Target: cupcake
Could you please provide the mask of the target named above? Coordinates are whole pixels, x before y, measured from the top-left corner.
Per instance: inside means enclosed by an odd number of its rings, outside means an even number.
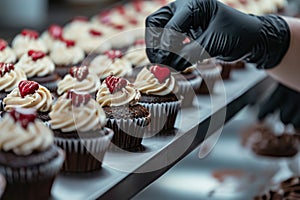
[[[10,63],[14,64],[15,63],[17,59],[15,54],[13,50],[9,47],[6,41],[2,39],[0,39],[0,62],[5,63]]]
[[[100,55],[94,58],[91,62],[89,66],[89,70],[93,73],[97,74],[98,77],[102,80],[103,80],[110,75],[119,76],[117,77],[122,77],[131,75],[132,71],[132,67],[130,62],[126,59],[121,51],[117,50],[111,50],[106,52],[102,55]]]
[[[125,79],[112,76],[108,76],[105,80],[100,87],[99,91],[97,93],[96,101],[102,106],[107,116],[107,121],[106,126],[114,131],[114,136],[111,142],[122,149],[129,151],[141,151],[145,149],[142,145],[142,141],[144,134],[144,128],[149,124],[150,120],[150,115],[147,109],[138,103],[140,97],[140,92],[136,89]]]
[[[55,143],[66,151],[66,159],[63,167],[63,171],[68,172],[88,172],[101,169],[104,155],[109,145],[113,134],[112,130],[104,127],[106,120],[106,116],[102,108],[96,101],[91,98],[90,94],[86,93],[81,93],[74,91],[70,91],[58,98],[51,111],[50,114],[51,119],[49,123],[55,135]]]
[[[22,56],[15,66],[15,67],[23,70],[26,74],[28,79],[36,82],[48,88],[51,92],[55,92],[57,87],[57,81],[59,80],[59,76],[58,75],[54,73],[55,67],[54,63],[52,61],[45,53],[41,51],[29,50],[27,53]]]
[[[25,80],[27,79],[25,73],[22,69],[19,69],[15,68],[13,64],[9,63],[0,63],[0,100],[2,105],[2,101],[13,89],[17,88],[20,81]]]
[[[51,195],[51,187],[56,176],[60,170],[64,160],[64,152],[53,144],[54,139],[52,131],[36,118],[35,109],[14,108],[3,117],[0,123],[1,130],[0,137],[1,150],[0,155],[0,173],[6,177],[7,186],[2,198],[14,200],[21,199],[29,199],[34,200],[45,199],[49,199]]]
[[[174,125],[176,120],[177,115],[181,105],[181,98],[176,95],[178,91],[178,87],[174,77],[172,76],[169,68],[155,65],[150,67],[144,67],[141,72],[137,76],[136,80],[133,85],[141,92],[141,96],[140,103],[150,111],[151,115],[151,122],[147,129],[148,135],[153,135],[158,133],[163,134],[171,134],[174,129]]]
[[[77,46],[75,41],[62,38],[60,40],[56,40],[53,44],[53,47],[49,55],[55,65],[55,73],[57,73],[60,77],[64,77],[69,71],[72,66],[76,65],[80,65],[80,64],[83,60],[85,56],[84,52],[81,48]]]
[[[150,64],[150,62],[147,56],[146,52],[146,48],[144,39],[139,39],[141,40],[136,40],[133,46],[129,47],[124,56],[125,60],[126,59],[132,64],[133,68],[138,67],[142,67],[148,64]]]
[[[68,24],[65,26],[63,36],[68,39],[74,40],[79,47],[83,49],[86,55],[93,56],[102,53],[111,49],[111,44],[107,41],[106,37],[108,36],[106,29],[98,26],[89,22],[87,18],[83,17],[77,17]]]
[[[25,29],[13,39],[12,43],[12,47],[17,57],[18,58],[19,58],[24,54],[25,54],[30,50],[37,50],[42,51],[47,53],[48,51],[48,50],[43,42],[39,37],[39,33],[33,30]]]
[[[94,97],[97,90],[98,90],[100,85],[98,77],[93,73],[90,73],[88,68],[85,66],[81,66],[79,67],[75,66],[70,69],[69,75],[68,73],[62,80],[58,82],[58,86],[57,93],[59,96],[66,92],[73,89],[77,91],[90,93]]]
[[[42,33],[41,38],[41,39],[49,50],[50,51],[52,50],[54,42],[58,40],[62,40],[60,39],[63,38],[63,28],[60,26],[56,24],[53,24],[49,26],[47,30]]]
[[[25,108],[32,108],[36,109],[38,114],[38,118],[42,120],[43,121],[48,121],[49,119],[49,113],[52,105],[53,99],[53,98],[49,90],[43,86],[39,85],[37,82],[24,80],[19,82],[18,87],[13,90],[3,99],[4,109],[6,111],[8,111],[16,107]]]
[[[233,68],[234,68],[234,64],[232,63],[218,62],[218,63],[221,67],[222,68],[221,71],[221,77],[223,80],[227,80],[230,79],[230,75]]]
[[[221,77],[221,75],[220,74],[222,69],[220,65],[214,62],[216,61],[213,60],[205,60],[207,61],[197,63],[196,68],[203,80],[200,85],[200,87],[196,88],[195,89],[196,94],[212,94],[214,91],[215,84]]]
[[[197,71],[194,67],[190,67],[181,72],[174,72],[173,75],[177,83],[178,87],[178,94],[184,97],[182,101],[182,107],[189,107],[193,105],[193,101],[196,95],[194,89],[195,88],[199,88],[202,82],[202,78],[199,75]]]

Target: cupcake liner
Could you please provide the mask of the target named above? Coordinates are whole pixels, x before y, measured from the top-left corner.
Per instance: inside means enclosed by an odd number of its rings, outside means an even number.
[[[8,166],[0,165],[0,173],[4,175],[7,182],[7,186],[2,198],[5,199],[20,199],[21,196],[23,200],[24,199],[48,199],[51,195],[51,188],[54,180],[56,176],[60,170],[64,160],[64,153],[61,149],[57,148],[58,156],[50,161],[44,164],[25,167],[15,168]]]
[[[169,131],[173,130],[177,116],[179,110],[181,106],[181,100],[173,102],[155,103],[147,103],[141,102],[140,104],[148,109],[151,115],[151,120],[149,125],[145,131],[147,137],[150,137],[158,134],[159,135],[169,135]]]
[[[114,131],[114,135],[111,143],[115,144],[110,146],[112,150],[117,150],[118,148],[116,147],[129,151],[143,151],[144,147],[142,146],[142,142],[147,125],[149,124],[150,116],[146,117],[137,119],[107,119],[106,127],[110,128]]]
[[[184,97],[182,101],[182,107],[188,107],[193,105],[193,101],[195,96],[195,93],[194,88],[199,88],[201,84],[202,80],[203,79],[199,76],[197,76],[197,77],[191,80],[179,80],[177,81],[178,89],[178,94]]]
[[[203,79],[203,80],[200,85],[200,87],[196,88],[195,89],[196,94],[206,94],[213,93],[215,84],[220,77],[221,69],[222,69],[221,66],[215,66],[217,67],[212,67],[212,69],[207,69],[200,71],[200,74]]]
[[[106,151],[108,147],[113,136],[113,133],[110,129],[107,135],[96,138],[87,138],[89,139],[81,138],[65,138],[55,137],[55,144],[65,150],[66,154],[66,158],[61,171],[68,172],[87,172],[102,169],[102,162]]]

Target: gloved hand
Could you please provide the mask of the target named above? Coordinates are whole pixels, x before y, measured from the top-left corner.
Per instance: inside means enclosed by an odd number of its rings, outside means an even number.
[[[299,129],[300,129],[300,93],[297,92],[283,85],[279,84],[277,88],[275,90],[270,96],[262,105],[259,112],[258,116],[259,120],[263,120],[266,116],[273,113],[274,112],[279,110],[280,115],[280,119],[285,125],[289,124],[293,124],[294,128]]]
[[[257,16],[245,14],[223,4],[215,0],[178,0],[163,7],[146,18],[146,37],[147,55],[152,63],[159,63],[168,65],[178,70],[183,70],[187,67],[199,60],[203,57],[203,52],[199,46],[200,44],[209,53],[211,57],[217,57],[224,61],[235,61],[239,59],[247,57],[247,61],[258,64],[258,68],[271,68],[278,65],[288,49],[290,41],[290,33],[288,25],[281,17],[273,15]],[[182,43],[182,35],[173,33],[176,31],[190,37],[194,40],[186,45]],[[175,51],[177,55],[171,53]]]

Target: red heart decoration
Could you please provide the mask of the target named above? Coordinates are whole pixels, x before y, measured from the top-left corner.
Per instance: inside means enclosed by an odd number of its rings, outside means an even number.
[[[101,36],[102,34],[103,33],[99,31],[94,29],[90,29],[89,32],[91,35],[96,36]]]
[[[62,38],[63,30],[64,29],[60,26],[56,24],[51,25],[48,29],[48,31],[52,38],[57,39],[58,39]]]
[[[239,2],[243,5],[247,5],[248,3],[248,1],[246,0],[239,0]]]
[[[127,86],[127,80],[126,80],[122,78],[116,77],[111,75],[109,76],[105,79],[105,82],[111,94],[113,94],[119,91],[120,91]]]
[[[33,39],[38,39],[39,35],[39,33],[33,30],[27,29],[23,29],[21,33],[23,36],[27,36]]]
[[[125,15],[126,14],[126,10],[125,10],[124,6],[120,5],[116,7],[116,9],[119,13],[121,15]]]
[[[71,47],[75,46],[76,42],[73,40],[69,40],[64,38],[60,38],[60,41],[64,42],[66,44],[67,48],[70,47]]]
[[[0,75],[2,78],[5,74],[6,73],[11,72],[9,71],[14,70],[14,65],[10,63],[0,63]]]
[[[103,12],[99,13],[98,17],[100,22],[104,24],[109,24],[111,20],[110,15],[111,11],[109,10],[105,10],[107,11],[101,11]]]
[[[110,58],[110,59],[115,60],[115,59],[123,57],[123,55],[122,51],[118,50],[108,50],[110,51],[106,51],[104,54]]]
[[[133,3],[133,5],[135,9],[137,12],[141,12],[142,10],[142,1],[140,0],[135,0]]]
[[[141,45],[145,45],[145,40],[143,39],[139,39],[135,41],[134,44],[136,46]]]
[[[42,51],[29,50],[28,52],[28,56],[30,56],[31,57],[33,61],[37,61],[37,60],[42,58],[46,56],[46,54]]]
[[[151,66],[150,69],[151,73],[153,73],[156,78],[157,78],[160,83],[163,83],[166,79],[170,77],[171,73],[169,68],[165,67],[161,67],[157,65],[153,66]]]
[[[88,76],[89,72],[88,67],[86,66],[81,66],[79,67],[75,66],[71,68],[69,72],[71,76],[75,78],[79,81],[82,81],[83,80]]]
[[[12,109],[9,113],[12,118],[13,118],[15,122],[20,122],[22,127],[25,129],[26,129],[29,123],[33,123],[35,121],[37,114],[35,109],[17,108],[19,107]]]
[[[71,90],[67,92],[67,99],[71,99],[73,105],[77,107],[78,107],[83,104],[84,105],[86,105],[90,100],[92,98],[90,94],[88,93],[81,92],[77,92],[73,90]]]
[[[30,94],[34,94],[39,88],[39,84],[37,82],[25,80],[21,80],[23,81],[20,81],[18,86],[21,97],[23,98],[27,95]]]
[[[7,42],[5,40],[1,39],[0,40],[0,51],[3,51],[7,46]]]

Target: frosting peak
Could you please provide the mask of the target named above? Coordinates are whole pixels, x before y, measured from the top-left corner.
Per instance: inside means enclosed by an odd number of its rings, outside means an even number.
[[[110,76],[103,82],[97,94],[97,98],[96,99],[98,103],[102,106],[115,106],[128,105],[126,104],[132,105],[136,104],[139,100],[141,96],[139,91],[133,87],[134,86],[127,81],[127,80],[114,77]]]

